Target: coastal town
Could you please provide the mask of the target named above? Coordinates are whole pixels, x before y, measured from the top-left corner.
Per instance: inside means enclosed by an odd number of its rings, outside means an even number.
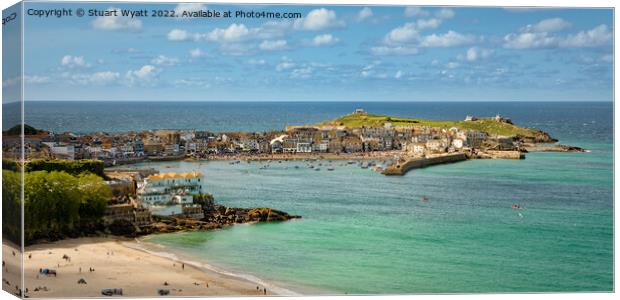
[[[489,132],[458,127],[432,126],[412,123],[403,125],[402,122],[390,122],[389,116],[386,121],[379,125],[354,127],[330,123],[302,126],[290,126],[280,131],[258,132],[213,132],[202,130],[180,130],[166,129],[137,132],[111,133],[102,132],[85,134],[79,134],[70,132],[56,133],[33,129],[35,134],[26,134],[23,141],[26,159],[47,158],[70,160],[93,159],[102,161],[108,166],[136,163],[147,160],[154,161],[188,159],[251,159],[292,159],[308,157],[325,157],[360,158],[376,156],[391,157],[421,157],[445,153],[479,153],[481,157],[497,151],[512,151],[525,152],[528,144],[556,142],[543,131],[536,135],[526,136],[494,134]],[[4,155],[17,157],[21,152],[19,135],[9,136],[4,134]],[[483,120],[513,127],[511,119],[499,115],[484,119],[466,115],[463,122],[475,123]],[[350,116],[362,117],[370,115],[359,107]]]

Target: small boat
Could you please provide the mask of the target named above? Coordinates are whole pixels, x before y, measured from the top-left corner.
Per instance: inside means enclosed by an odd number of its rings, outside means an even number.
[[[313,170],[317,171],[320,171],[320,168],[316,168]]]
[[[308,168],[312,169],[315,167],[312,165],[308,165]]]
[[[294,167],[295,169],[299,169],[299,166],[295,165]]]
[[[333,167],[328,167],[327,170],[329,171],[333,171],[336,169]]]

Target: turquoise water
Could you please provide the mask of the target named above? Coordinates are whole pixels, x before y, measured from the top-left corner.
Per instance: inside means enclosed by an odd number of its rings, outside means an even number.
[[[145,240],[165,246],[168,251],[240,274],[249,274],[301,293],[371,294],[382,293],[597,291],[611,291],[613,285],[613,103],[609,102],[318,102],[29,102],[25,103],[26,123],[45,130],[83,132],[143,130],[162,128],[243,131],[279,130],[287,125],[315,123],[349,113],[360,106],[371,113],[433,119],[461,119],[466,115],[493,116],[497,113],[511,117],[518,125],[540,128],[565,143],[590,149],[591,153],[529,153],[526,160],[477,160],[416,170],[402,177],[385,177],[371,170],[336,163],[334,172],[292,168],[301,162],[272,163],[269,169],[259,170],[258,163],[231,165],[226,162],[175,162],[142,164],[165,172],[200,170],[206,174],[206,191],[214,194],[217,201],[227,206],[248,207],[270,207],[301,215],[303,219],[290,222],[235,226],[221,231],[181,233],[151,236]],[[3,127],[9,128],[19,120],[3,117]],[[510,208],[516,202],[524,208],[519,212]],[[18,104],[3,104],[3,109],[9,109]]]
[[[144,164],[164,171],[199,170],[205,173],[207,190],[222,204],[241,207],[268,206],[304,216],[302,220],[280,223],[235,226],[221,231],[180,233],[150,236],[145,240],[165,246],[167,250],[241,274],[249,274],[301,293],[362,294],[488,292],[612,291],[613,282],[613,104],[609,103],[357,103],[272,104],[253,104],[246,111],[233,104],[208,104],[206,110],[233,120],[246,120],[243,124],[218,122],[218,117],[207,117],[200,125],[212,129],[224,124],[235,130],[251,128],[280,128],[292,119],[322,120],[345,113],[358,105],[376,113],[444,119],[454,119],[466,114],[489,115],[499,113],[510,116],[520,125],[541,128],[567,144],[583,147],[592,151],[588,153],[529,153],[525,160],[477,160],[416,170],[402,177],[385,177],[371,170],[334,162],[336,170],[332,172],[292,168],[302,162],[271,163],[270,169],[260,170],[258,163],[231,165],[226,162],[173,162]],[[519,212],[510,207],[516,202],[524,208]],[[259,111],[288,112],[265,115]],[[196,111],[200,111],[203,104],[196,104]]]
[[[221,231],[180,233],[150,236],[146,240],[234,272],[251,274],[297,291],[356,294],[454,292],[608,291],[613,288],[613,217],[611,148],[603,148],[589,153],[529,153],[526,160],[477,160],[416,170],[403,177],[385,177],[371,170],[334,162],[336,171],[315,171],[306,168],[294,169],[294,165],[304,166],[302,162],[271,163],[269,170],[258,170],[259,163],[231,165],[226,162],[175,162],[147,164],[163,171],[200,170],[206,174],[207,189],[224,205],[241,207],[268,206],[303,215],[302,220],[282,223],[235,226]],[[517,202],[524,208],[518,212],[510,208]]]

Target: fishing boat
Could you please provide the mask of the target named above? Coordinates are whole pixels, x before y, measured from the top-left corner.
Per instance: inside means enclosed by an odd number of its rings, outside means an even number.
[[[335,169],[335,168],[330,166],[330,167],[327,168],[328,171],[334,171]]]

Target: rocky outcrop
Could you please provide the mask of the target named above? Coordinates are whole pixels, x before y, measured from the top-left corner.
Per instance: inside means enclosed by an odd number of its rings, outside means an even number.
[[[525,143],[533,144],[536,143],[553,143],[558,142],[558,140],[553,138],[547,133],[541,130],[537,130],[533,135],[529,136],[517,136],[517,138],[520,142]]]
[[[143,234],[156,233],[169,233],[181,231],[208,230],[219,229],[226,226],[237,224],[257,222],[265,222],[284,221],[301,218],[301,216],[295,215],[291,215],[285,212],[269,208],[236,208],[226,207],[222,205],[216,205],[207,211],[203,220],[197,220],[186,218],[179,216],[154,216],[154,223],[150,226],[150,230],[143,230]]]
[[[523,148],[530,152],[586,152],[586,150],[582,148],[575,146],[556,144],[527,144],[523,145]]]

